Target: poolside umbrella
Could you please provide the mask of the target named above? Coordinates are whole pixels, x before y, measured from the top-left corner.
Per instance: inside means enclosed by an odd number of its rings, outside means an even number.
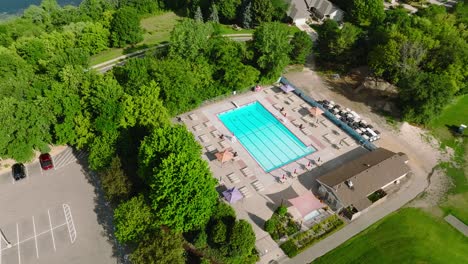
[[[223,192],[223,195],[226,200],[230,203],[234,203],[239,200],[243,198],[243,196],[239,191],[237,188],[233,187]]]
[[[234,156],[233,153],[226,149],[227,150],[225,150],[221,152],[217,152],[215,155],[218,161],[222,162],[220,163],[222,164],[227,161],[231,160]]]
[[[286,93],[290,92],[295,90],[293,87],[288,84],[284,84],[281,86],[281,90]]]
[[[323,113],[323,109],[322,111],[321,109],[317,107],[313,107],[309,109],[310,114],[316,117]]]

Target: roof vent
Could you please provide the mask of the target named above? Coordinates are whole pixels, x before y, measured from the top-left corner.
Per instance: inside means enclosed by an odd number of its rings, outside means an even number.
[[[352,189],[353,187],[354,186],[352,181],[351,180],[347,180],[346,182],[345,180],[346,185],[350,188]]]

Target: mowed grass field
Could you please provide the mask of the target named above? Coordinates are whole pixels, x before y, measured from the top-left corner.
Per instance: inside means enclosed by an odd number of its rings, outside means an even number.
[[[463,136],[454,136],[452,131],[462,124],[468,125],[468,94],[458,98],[454,103],[450,105],[443,111],[442,115],[432,121],[429,126],[435,136],[441,141],[443,146],[450,146],[455,152],[454,163],[443,163],[442,166],[446,171],[452,180],[453,185],[448,194],[446,200],[442,202],[441,207],[447,214],[451,213],[468,225],[468,136],[468,128],[465,132]]]
[[[90,59],[90,65],[92,66],[115,58],[130,52],[137,51],[137,50],[157,45],[170,40],[170,33],[174,27],[181,18],[173,12],[165,12],[167,13],[157,14],[141,19],[140,24],[144,31],[144,38],[142,42],[138,43],[135,47],[126,49],[122,48],[111,48],[93,56]]]
[[[387,263],[391,264],[398,263],[433,263],[454,264],[468,263],[468,238],[453,228],[443,220],[435,217],[419,209],[411,208],[405,208],[386,217],[332,251],[316,260],[311,263],[324,264],[373,263],[383,264]]]

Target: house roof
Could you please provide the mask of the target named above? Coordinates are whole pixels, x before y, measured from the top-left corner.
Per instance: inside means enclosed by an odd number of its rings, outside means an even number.
[[[408,159],[406,155],[402,153],[395,153],[383,148],[378,148],[344,164],[337,168],[319,177],[317,181],[332,188],[344,206],[352,204],[355,206],[359,205],[358,210],[366,207],[371,204],[365,203],[363,199],[375,191],[397,179],[410,171],[406,163]],[[349,187],[346,181],[352,181],[352,187]]]
[[[324,0],[309,0],[308,3],[308,7],[312,9],[318,15],[322,17],[329,15],[336,11],[342,12],[341,9],[340,9],[333,5],[330,1]]]
[[[310,14],[306,4],[305,0],[286,0],[287,3],[288,1],[289,7],[288,12],[287,12],[289,17],[290,17],[295,21],[299,19],[306,19],[310,17]]]

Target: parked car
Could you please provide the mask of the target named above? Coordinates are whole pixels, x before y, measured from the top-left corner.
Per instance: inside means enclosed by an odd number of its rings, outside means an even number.
[[[20,163],[17,163],[12,166],[12,172],[13,178],[17,181],[22,179],[26,177],[25,165],[24,167],[24,165]]]
[[[48,170],[53,168],[54,167],[51,156],[49,153],[43,153],[45,154],[41,154],[39,157],[40,164],[43,170]]]

